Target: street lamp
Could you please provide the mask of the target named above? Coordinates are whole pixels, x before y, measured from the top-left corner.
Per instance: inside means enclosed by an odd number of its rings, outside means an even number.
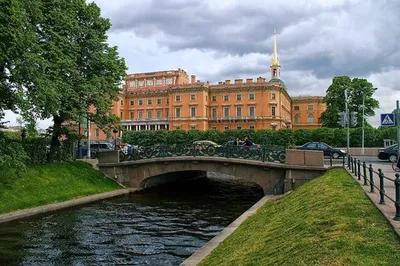
[[[366,88],[363,88],[362,93],[363,98],[362,105],[362,147],[361,154],[364,155],[364,140],[365,138],[364,127],[365,121],[364,123],[365,117],[365,91],[364,89]],[[378,89],[377,88],[373,88],[374,91]]]

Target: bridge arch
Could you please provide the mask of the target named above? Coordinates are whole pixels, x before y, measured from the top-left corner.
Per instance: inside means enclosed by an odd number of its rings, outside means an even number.
[[[248,181],[256,183],[262,188],[265,194],[280,194],[290,189],[295,176],[298,181],[311,179],[322,174],[326,170],[322,167],[318,167],[300,166],[291,166],[283,164],[268,162],[254,161],[241,159],[217,157],[204,157],[182,156],[178,157],[155,158],[132,161],[109,163],[99,163],[98,165],[100,170],[107,175],[114,178],[119,182],[127,186],[140,189],[145,188],[148,179],[152,177],[159,177],[161,182],[163,178],[172,178],[172,173],[187,172],[194,171],[200,174],[209,171],[227,174]]]

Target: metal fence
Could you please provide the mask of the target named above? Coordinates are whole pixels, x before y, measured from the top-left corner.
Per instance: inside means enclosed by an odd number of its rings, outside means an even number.
[[[122,151],[120,157],[120,161],[128,161],[153,158],[168,157],[191,156],[195,157],[200,156],[207,156],[253,160],[267,162],[275,162],[284,163],[286,159],[286,151],[284,147],[278,146],[263,146],[259,145],[247,146],[237,146],[233,145],[229,146],[197,145],[155,145],[153,146],[145,146],[139,147],[131,151]]]
[[[375,189],[378,190],[380,197],[379,204],[386,204],[386,199],[390,201],[395,205],[396,213],[393,219],[400,222],[400,176],[397,172],[394,179],[386,176],[380,168],[376,172],[371,164],[367,165],[365,162],[361,163],[361,160],[350,156],[348,156],[347,162],[347,166],[350,171],[361,181],[361,177],[363,180],[363,185],[370,187],[370,192],[375,194]],[[395,198],[390,197],[385,190],[385,180],[393,183],[395,187]],[[378,186],[375,181],[375,180],[380,182]]]

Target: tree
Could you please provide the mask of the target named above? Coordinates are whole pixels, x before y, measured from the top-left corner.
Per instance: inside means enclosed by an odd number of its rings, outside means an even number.
[[[375,99],[372,96],[375,90],[372,84],[365,79],[355,78],[351,79],[347,76],[333,77],[332,83],[327,90],[324,100],[327,106],[327,110],[321,114],[320,123],[325,127],[340,127],[337,123],[339,119],[339,112],[345,111],[345,91],[347,88],[348,102],[348,112],[358,112],[358,126],[361,126],[363,117],[362,118],[363,106],[363,96],[365,103],[365,117],[372,116],[375,114],[374,109],[379,108],[379,102]]]
[[[118,56],[117,47],[108,47],[106,33],[111,27],[110,20],[100,17],[100,9],[93,3],[88,4],[83,0],[40,0],[39,5],[41,15],[30,16],[28,20],[34,28],[36,39],[32,51],[35,56],[35,65],[29,70],[36,75],[30,78],[30,83],[25,85],[22,90],[20,107],[23,117],[28,120],[53,118],[52,137],[50,150],[49,161],[53,161],[59,143],[58,139],[62,131],[63,123],[71,120],[78,121],[83,117],[87,116],[101,128],[113,127],[118,122],[118,118],[110,113],[113,101],[118,99],[118,94],[121,89],[121,85],[126,69],[124,60]]]
[[[31,52],[35,50],[35,33],[32,26],[29,21],[29,17],[34,18],[41,14],[36,1],[0,0],[0,127],[4,116],[4,110],[16,110],[18,99],[18,93],[21,88],[29,85],[33,74],[30,70],[35,62],[35,55]]]

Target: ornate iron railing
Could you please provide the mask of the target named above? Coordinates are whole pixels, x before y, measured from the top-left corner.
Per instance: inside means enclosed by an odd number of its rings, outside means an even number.
[[[153,158],[175,157],[184,156],[209,156],[229,158],[234,158],[252,160],[267,162],[277,162],[284,163],[286,159],[286,152],[284,147],[278,146],[263,146],[259,145],[247,146],[216,146],[208,145],[210,146],[200,145],[162,145],[147,146],[143,146],[128,152],[120,152],[120,161],[128,161]]]

